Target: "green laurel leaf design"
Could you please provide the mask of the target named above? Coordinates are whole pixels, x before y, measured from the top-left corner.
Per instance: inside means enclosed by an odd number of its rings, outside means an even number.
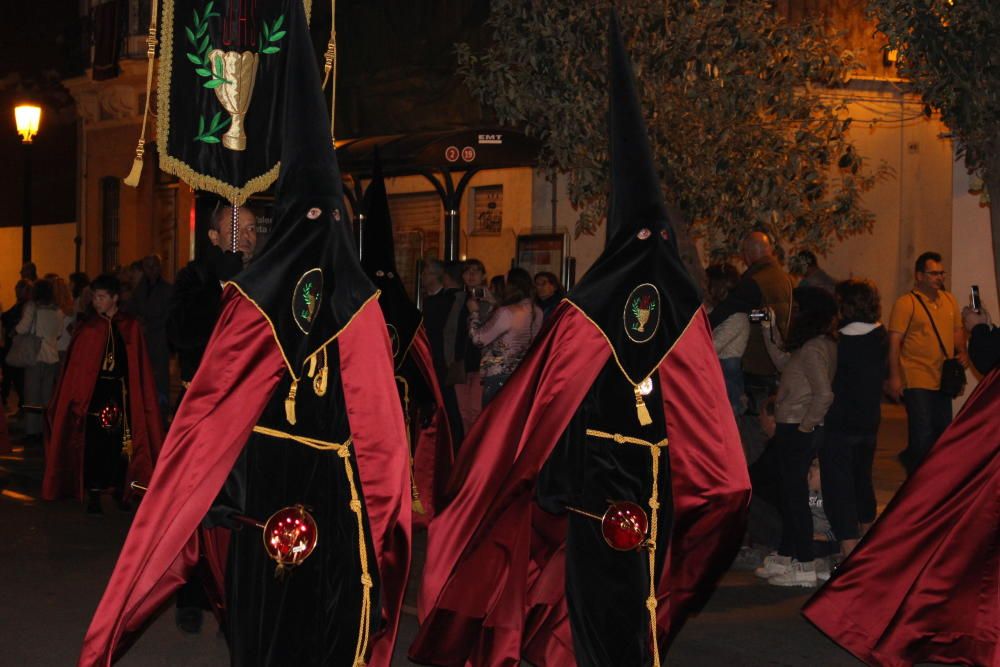
[[[208,77],[212,76],[212,72],[210,70],[203,68],[198,68],[195,70],[197,74],[204,77]]]
[[[200,66],[202,63],[202,59],[196,55],[189,53],[185,53],[186,57],[194,64]]]
[[[262,48],[260,52],[268,55],[280,52],[280,48],[272,46]]]
[[[281,31],[272,34],[269,41],[273,42],[278,41],[285,36],[287,31]]]
[[[203,88],[214,89],[218,87],[225,82],[221,79],[216,79],[214,78],[204,83],[203,84]]]
[[[217,144],[221,142],[220,138],[213,136],[206,136],[196,139],[205,143],[210,144]]]
[[[282,13],[276,20],[273,25],[272,30],[276,30],[280,29],[283,24],[285,16]]]

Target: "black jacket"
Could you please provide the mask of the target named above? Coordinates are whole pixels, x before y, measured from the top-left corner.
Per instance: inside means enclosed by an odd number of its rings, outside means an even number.
[[[835,397],[825,419],[826,430],[855,435],[870,435],[876,433],[880,423],[883,382],[887,373],[888,338],[885,327],[879,326],[867,334],[859,335],[839,335],[837,347],[837,366],[832,387]]]
[[[987,374],[1000,363],[1000,328],[981,324],[973,328],[969,339],[968,350],[971,362],[980,373]]]

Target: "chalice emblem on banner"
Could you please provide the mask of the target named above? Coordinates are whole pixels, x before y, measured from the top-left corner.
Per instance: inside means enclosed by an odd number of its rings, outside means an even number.
[[[259,60],[258,54],[250,51],[239,52],[214,49],[208,53],[209,61],[215,63],[223,83],[214,88],[216,96],[223,109],[230,114],[229,128],[221,138],[222,145],[230,150],[243,151],[247,146],[247,138],[244,129],[244,118],[250,103],[256,78]]]

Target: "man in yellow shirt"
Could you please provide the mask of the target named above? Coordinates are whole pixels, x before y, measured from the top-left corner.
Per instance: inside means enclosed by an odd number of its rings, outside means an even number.
[[[942,366],[946,356],[942,348],[951,356],[958,356],[967,366],[966,341],[960,310],[953,295],[944,290],[945,274],[940,253],[925,252],[916,259],[914,289],[896,300],[889,321],[889,361],[888,394],[896,401],[902,400],[906,408],[908,423],[908,446],[899,456],[909,475],[919,465],[952,418],[952,398],[940,391]]]

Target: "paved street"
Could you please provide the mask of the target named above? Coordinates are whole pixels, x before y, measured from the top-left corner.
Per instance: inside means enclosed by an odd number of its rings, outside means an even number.
[[[4,572],[0,589],[0,665],[69,665],[75,662],[83,636],[125,536],[130,516],[109,508],[104,518],[85,517],[81,505],[69,502],[48,503],[37,500],[41,471],[41,447],[35,444],[0,459],[0,571]],[[770,587],[746,572],[730,572],[703,612],[688,622],[668,655],[667,665],[738,667],[775,666],[845,667],[860,664],[822,636],[797,614],[811,591]],[[158,618],[119,664],[125,666],[184,665],[194,667],[228,664],[227,649],[212,620],[208,620],[200,637],[184,635],[175,626],[171,608]],[[891,406],[886,408],[875,471],[880,507],[884,506],[902,480],[902,471],[894,457],[902,445],[905,429],[902,410]],[[403,655],[417,628],[411,609],[415,594],[411,588],[395,665],[410,665]]]

